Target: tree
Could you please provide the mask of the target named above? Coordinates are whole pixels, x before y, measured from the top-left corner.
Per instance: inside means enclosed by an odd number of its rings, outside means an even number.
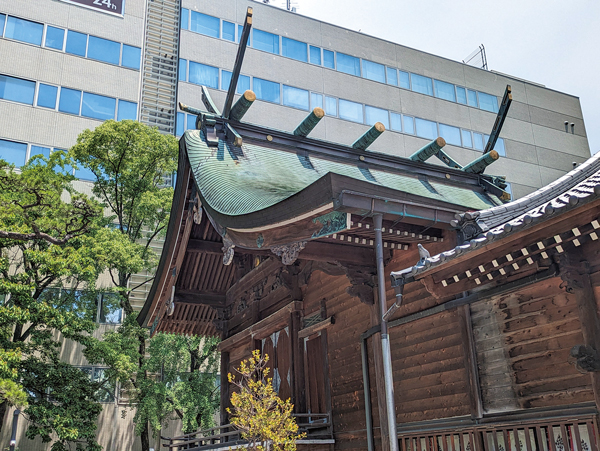
[[[26,433],[29,439],[39,435],[44,442],[49,442],[53,433],[59,438],[51,448],[56,451],[66,449],[74,445],[79,449],[97,450],[100,446],[95,442],[96,418],[102,408],[95,399],[97,390],[108,381],[91,382],[82,371],[60,360],[61,339],[70,339],[88,346],[94,341],[90,334],[94,328],[96,293],[96,281],[100,273],[113,264],[112,249],[119,248],[124,253],[134,252],[129,241],[116,231],[106,228],[101,205],[96,201],[74,191],[71,184],[74,178],[69,172],[74,162],[59,150],[48,158],[36,157],[19,170],[0,160],[0,297],[0,391],[2,395],[0,414],[1,419],[9,404],[23,405],[24,396],[28,404],[23,414],[31,421]]]
[[[107,336],[104,343],[89,347],[86,351],[86,357],[93,362],[102,362],[110,366],[112,377],[118,376],[129,392],[131,408],[135,409],[136,432],[141,436],[142,450],[149,451],[149,414],[144,410],[156,399],[147,388],[153,384],[146,368],[146,343],[149,333],[137,324],[130,294],[139,286],[129,286],[132,274],[145,270],[152,270],[158,260],[151,248],[152,242],[166,232],[174,189],[165,185],[165,176],[169,176],[177,169],[178,141],[172,136],[160,134],[157,129],[146,126],[138,122],[126,120],[117,122],[109,120],[92,131],[87,129],[79,135],[76,145],[69,150],[78,165],[91,171],[95,177],[93,191],[104,207],[115,230],[128,240],[131,245],[137,247],[135,253],[139,264],[133,266],[129,253],[120,252],[122,248],[115,249],[109,272],[116,289],[120,294],[121,305],[127,317],[123,326],[119,328],[117,334]]]
[[[292,415],[293,407],[290,400],[282,400],[277,394],[273,387],[272,378],[268,378],[269,369],[267,365],[269,358],[267,354],[261,357],[260,351],[255,350],[250,358],[241,362],[240,366],[236,371],[239,377],[229,373],[228,380],[237,390],[232,395],[230,400],[233,409],[226,409],[231,416],[231,423],[242,432],[241,437],[249,441],[248,449],[259,451],[270,449],[277,451],[296,451],[296,440],[304,437],[305,434],[298,434],[298,427]]]

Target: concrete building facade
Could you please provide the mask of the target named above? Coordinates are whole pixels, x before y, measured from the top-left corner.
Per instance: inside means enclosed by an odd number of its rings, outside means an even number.
[[[377,121],[383,122],[387,130],[369,150],[406,157],[439,135],[447,140],[446,152],[460,164],[469,163],[481,153],[494,123],[499,104],[507,85],[512,87],[513,102],[496,147],[502,158],[487,169],[487,174],[506,175],[514,198],[522,197],[558,178],[591,156],[578,97],[546,88],[539,84],[471,66],[346,29],[257,2],[245,0],[18,0],[0,0],[0,157],[19,165],[35,154],[70,148],[82,130],[95,127],[107,119],[136,119],[158,127],[162,132],[180,135],[195,124],[195,117],[177,109],[177,100],[199,109],[202,105],[200,84],[207,86],[217,106],[223,106],[248,5],[254,8],[253,27],[238,86],[238,94],[251,88],[258,97],[243,121],[290,131],[317,105],[327,113],[311,136],[337,143],[350,144]],[[103,409],[99,440],[105,450],[136,449],[130,417],[121,420],[117,397]],[[65,346],[65,358],[80,366],[87,365],[78,352]],[[77,171],[78,187],[89,191],[86,171]],[[42,449],[42,445],[19,440],[20,450]],[[10,431],[5,419],[0,443],[5,444]],[[140,308],[146,296],[143,290],[136,294],[136,303]]]

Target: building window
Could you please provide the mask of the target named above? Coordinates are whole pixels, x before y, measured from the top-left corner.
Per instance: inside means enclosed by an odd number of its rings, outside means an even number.
[[[483,151],[484,147],[483,135],[480,133],[475,133],[474,131],[473,136],[474,146],[473,146],[475,150],[478,150]]]
[[[377,122],[381,122],[388,130],[389,128],[389,122],[388,111],[386,110],[370,106],[365,106],[366,122],[367,125],[373,125]]]
[[[45,43],[45,47],[63,51],[65,30],[57,28],[51,26],[47,26],[46,31]]]
[[[468,105],[474,107],[478,108],[479,104],[478,103],[477,96],[477,92],[472,90],[467,90],[467,95]]]
[[[176,122],[176,136],[182,136],[185,130],[185,114],[180,112],[177,113]]]
[[[137,120],[137,103],[127,101],[123,100],[118,100],[118,110],[117,119],[118,121],[127,119],[132,120]]]
[[[362,123],[364,122],[363,113],[363,105],[358,103],[349,101],[347,100],[339,99],[339,118],[350,121]]]
[[[439,123],[439,133],[441,137],[445,140],[447,144],[449,144],[457,146],[461,146],[461,132],[459,128]]]
[[[307,44],[302,42],[291,39],[282,36],[282,55],[289,58],[304,62],[308,62],[307,55]]]
[[[323,64],[326,68],[335,69],[335,56],[334,52],[329,50],[323,49]]]
[[[55,109],[56,107],[56,100],[58,91],[58,87],[39,83],[37,105],[38,106],[46,108]]]
[[[360,76],[360,59],[352,56],[337,52],[336,56],[337,66],[337,70],[341,72],[346,73],[351,75]]]
[[[311,101],[311,109],[318,108],[316,107],[323,108],[323,96],[320,94],[315,93],[311,93],[310,97]]]
[[[250,90],[250,77],[245,75],[239,75],[238,82],[236,88],[236,93],[243,94],[246,90]],[[231,81],[232,73],[224,70],[221,70],[221,89],[227,91],[228,91]]]
[[[310,46],[310,63],[318,65],[321,65],[321,48],[312,46]]]
[[[406,89],[410,89],[410,77],[408,72],[400,71],[399,72],[399,84],[400,88]]]
[[[114,119],[115,115],[116,99],[95,94],[84,92],[83,97],[81,115],[85,117],[102,120]]]
[[[252,47],[256,49],[264,51],[275,54],[279,54],[279,35],[277,35],[256,29],[253,29],[253,43]]]
[[[88,375],[91,381],[102,384],[96,393],[96,401],[103,403],[110,403],[114,402],[116,389],[115,384],[109,381],[106,376],[106,368],[92,367],[81,367],[81,371]]]
[[[254,91],[257,97],[257,99],[279,104],[280,102],[280,87],[279,83],[273,82],[254,77],[253,82]]]
[[[479,105],[480,109],[491,112],[496,113],[498,112],[498,102],[497,97],[486,93],[478,92],[479,101]]]
[[[220,19],[215,17],[196,12],[197,11],[191,11],[191,21],[190,30],[210,37],[219,38]]]
[[[0,36],[3,36],[3,34],[5,26],[6,15],[2,14],[0,14]]]
[[[4,33],[4,37],[40,46],[42,42],[42,38],[44,26],[43,24],[10,16],[9,16],[6,22],[6,28]]]
[[[219,70],[218,68],[202,64],[190,61],[189,66],[189,82],[197,84],[206,86],[214,89],[218,89],[219,77]]]
[[[465,88],[457,86],[456,89],[457,99],[458,103],[465,104],[467,104],[467,96]]]
[[[184,8],[182,8],[181,13],[181,29],[188,30],[189,28],[189,10]]]
[[[236,41],[235,37],[235,33],[236,27],[234,23],[223,21],[222,24],[222,38],[229,41],[234,42]]]
[[[81,33],[70,30],[68,30],[67,37],[66,49],[66,53],[72,54],[84,57],[86,56],[87,36],[86,34]]]
[[[196,115],[188,114],[186,116],[186,130],[195,130],[196,128],[196,121],[197,117]]]
[[[119,62],[121,50],[121,44],[113,41],[93,36],[89,36],[87,57],[96,60],[119,66]]]
[[[467,130],[461,130],[462,142],[464,147],[467,147],[472,148],[473,146],[473,139],[472,141],[471,131]]]
[[[8,100],[26,104],[33,105],[35,90],[35,82],[18,78],[0,75],[0,99]]]
[[[121,63],[122,66],[137,70],[140,70],[141,58],[141,48],[136,47],[123,44],[122,62]]]
[[[123,315],[123,311],[120,305],[120,300],[118,294],[108,292],[99,294],[97,298],[97,309],[96,322],[102,324],[112,324],[116,325],[122,323]]]
[[[414,122],[414,118],[409,116],[403,115],[404,134],[405,133],[410,134],[414,134],[415,132]]]
[[[364,78],[378,82],[385,83],[385,66],[363,59],[362,62],[362,73]]]
[[[390,128],[395,131],[402,132],[402,118],[400,114],[392,112],[390,112]]]
[[[183,59],[179,60],[178,76],[178,80],[181,81],[187,81],[187,60]]]
[[[411,83],[412,91],[424,94],[431,96],[433,95],[432,80],[431,78],[415,74],[411,74]]]
[[[435,92],[435,97],[455,102],[456,102],[456,98],[455,89],[454,85],[449,83],[438,80],[434,80]]]
[[[386,67],[386,69],[387,83],[391,85],[397,86],[398,84],[398,77],[397,70],[394,68]]]
[[[502,156],[506,156],[505,145],[504,139],[502,138],[498,138],[494,147],[494,151],[495,150]]]
[[[326,96],[325,99],[325,111],[326,115],[333,116],[337,116],[337,99],[335,98]]]
[[[81,96],[81,91],[71,89],[67,88],[61,88],[60,98],[59,103],[59,111],[66,113],[72,114],[79,115],[80,110]]]
[[[415,119],[416,128],[416,132],[417,136],[428,139],[434,139],[438,136],[437,129],[437,124],[434,122],[419,118]]]
[[[50,148],[46,147],[31,145],[30,150],[30,154],[29,159],[30,159],[36,156],[42,156],[46,158],[49,158],[51,152]]]
[[[309,92],[305,90],[289,86],[283,85],[283,105],[284,105],[305,110],[309,110]]]
[[[27,144],[5,140],[0,140],[0,159],[4,160],[10,164],[14,164],[15,166],[20,167],[24,165],[26,160],[27,148]]]

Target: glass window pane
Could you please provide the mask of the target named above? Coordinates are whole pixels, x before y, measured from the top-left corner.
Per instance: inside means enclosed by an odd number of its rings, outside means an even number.
[[[236,89],[236,93],[241,94],[250,89],[250,76],[240,75],[238,81]],[[227,71],[221,70],[221,90],[228,91],[231,80],[232,73]]]
[[[321,48],[318,47],[310,46],[310,63],[318,65],[321,65]]]
[[[0,99],[8,100],[26,104],[33,105],[35,89],[35,82],[7,76],[0,75]]]
[[[396,86],[398,85],[398,77],[397,70],[394,68],[386,67],[387,83]]]
[[[502,156],[506,156],[505,147],[505,143],[503,138],[498,138],[495,145],[494,150],[495,150]]]
[[[438,80],[434,80],[435,90],[435,96],[439,98],[451,101],[456,103],[456,96],[455,92],[454,85],[449,83]]]
[[[337,69],[338,71],[353,75],[360,76],[360,59],[355,57],[338,52],[336,57],[337,61]]]
[[[106,381],[99,390],[96,394],[98,402],[113,402],[115,389],[114,385],[107,381]],[[94,373],[93,382],[103,382],[106,377],[104,373],[106,369],[100,368],[95,368]]]
[[[333,116],[337,116],[337,99],[332,97],[325,97],[325,111],[326,115]]]
[[[335,55],[333,51],[323,49],[323,65],[326,67],[331,69],[335,69]]]
[[[182,136],[185,130],[185,114],[180,112],[177,113],[176,124],[176,136]]]
[[[476,91],[468,90],[467,89],[468,99],[468,104],[469,106],[478,107],[477,95]]]
[[[219,38],[219,34],[220,22],[219,18],[203,14],[195,11],[191,11],[191,21],[190,30],[198,33],[217,38]]]
[[[362,73],[364,78],[365,78],[383,83],[385,83],[385,66],[363,59],[362,62]]]
[[[34,157],[39,155],[44,157],[49,158],[51,149],[46,147],[32,145],[30,149],[30,159]]]
[[[235,30],[236,28],[234,23],[223,21],[222,24],[223,29],[222,32],[222,38],[225,40],[232,41],[230,42],[235,42]]]
[[[284,85],[283,86],[283,104],[288,106],[305,110],[309,110],[309,91]]]
[[[181,81],[187,81],[187,60],[183,59],[179,60],[178,76],[178,80]]]
[[[437,136],[437,124],[434,122],[418,118],[415,118],[416,132],[417,136],[424,138],[431,139],[435,139]]]
[[[498,102],[497,97],[484,93],[480,92],[478,93],[479,101],[479,105],[480,109],[496,113],[498,112]]]
[[[118,296],[112,293],[105,293],[101,295],[101,302],[99,315],[98,322],[102,323],[115,324],[120,324],[122,319],[122,310],[120,307],[120,302]]]
[[[67,35],[66,52],[72,54],[85,57],[86,53],[87,35],[82,33],[76,32],[68,29]]]
[[[0,14],[0,36],[4,35],[3,34],[5,22],[6,17],[4,14]]]
[[[25,163],[27,148],[27,144],[4,140],[0,140],[0,159],[4,160],[10,164],[13,164],[18,167],[23,166]]]
[[[483,151],[484,145],[483,139],[483,135],[479,133],[475,133],[475,131],[473,134],[474,148],[477,150]]]
[[[195,130],[196,128],[196,122],[197,116],[195,115],[190,114],[186,114],[186,130]]]
[[[255,77],[253,83],[254,91],[258,99],[279,104],[280,102],[280,87],[279,83],[272,82]]]
[[[403,118],[404,132],[408,134],[413,134],[415,133],[414,128],[414,118],[409,116],[403,116]]]
[[[56,105],[56,101],[58,89],[59,87],[42,84],[39,85],[38,93],[37,106],[48,108],[55,109]]]
[[[89,36],[88,49],[87,57],[96,60],[112,64],[118,65],[120,57],[121,44],[113,41],[93,36]]]
[[[137,103],[123,100],[118,100],[118,110],[117,119],[118,121],[125,120],[137,120]]]
[[[391,130],[402,132],[402,124],[401,115],[397,113],[391,112],[390,113],[390,119]]]
[[[441,137],[444,138],[447,143],[453,145],[457,146],[461,146],[461,134],[459,128],[443,124],[439,124],[439,132]]]
[[[279,54],[279,35],[277,35],[256,29],[253,29],[253,43],[252,47],[256,49],[276,54]]]
[[[181,13],[181,29],[183,29],[187,30],[189,27],[189,10],[184,8],[182,8]]]
[[[401,71],[399,71],[399,86],[404,89],[410,89],[410,82],[409,73]]]
[[[59,50],[63,50],[64,38],[65,30],[58,28],[56,28],[48,25],[46,30],[45,45],[46,47]]]
[[[242,25],[238,25],[237,30],[238,33],[236,38],[236,42],[240,43],[239,42],[241,38],[243,30],[243,26]],[[247,45],[250,46],[250,38],[252,33],[250,33],[248,37]]]
[[[411,74],[411,81],[412,91],[422,93],[428,95],[433,95],[432,80],[431,78],[415,74]]]
[[[81,115],[87,117],[102,120],[114,119],[115,115],[116,99],[95,94],[84,92],[83,95],[82,108]]]
[[[190,61],[189,64],[189,82],[194,83],[199,85],[203,85],[211,88],[218,89],[219,77],[219,70],[218,68]]]
[[[363,105],[358,103],[353,102],[341,99],[339,99],[339,118],[355,122],[364,123],[363,114]]]
[[[456,85],[457,102],[463,104],[467,104],[467,97],[465,88],[457,86]]]
[[[308,62],[307,55],[307,44],[302,42],[291,39],[282,36],[282,55],[296,60],[304,62]]]
[[[320,94],[315,93],[311,93],[311,109],[317,108],[315,107],[323,108],[323,96]]]
[[[383,109],[377,108],[370,106],[365,106],[366,124],[369,125],[373,125],[377,122],[381,122],[388,130],[389,128],[389,115],[388,111]]]
[[[473,142],[471,134],[472,133],[468,130],[461,130],[462,142],[464,147],[467,147],[472,148],[473,146]]]
[[[75,177],[78,179],[90,181],[94,181],[96,180],[96,176],[95,175],[90,169],[81,167],[82,168],[76,169],[75,170]]]
[[[123,44],[123,52],[121,65],[130,68],[138,70],[140,69],[141,55],[141,50],[140,48]]]
[[[4,35],[7,38],[13,39],[24,42],[37,45],[41,45],[42,41],[43,28],[44,28],[43,24],[9,16],[6,22],[6,27]]]

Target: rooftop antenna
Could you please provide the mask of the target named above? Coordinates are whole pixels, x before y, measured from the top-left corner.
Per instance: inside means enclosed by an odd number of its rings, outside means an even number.
[[[462,62],[466,64],[481,68],[481,69],[488,70],[487,58],[485,48],[482,43],[479,47],[463,60]]]

